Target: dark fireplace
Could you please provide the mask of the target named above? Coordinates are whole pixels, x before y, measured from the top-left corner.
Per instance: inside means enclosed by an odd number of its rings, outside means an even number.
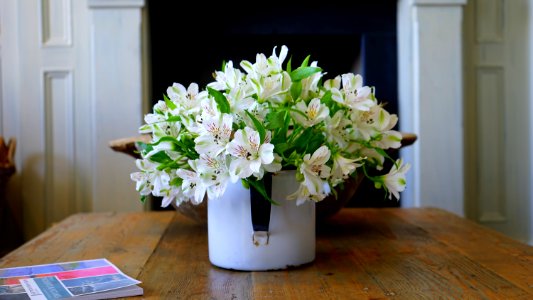
[[[161,99],[168,86],[175,82],[188,86],[192,81],[204,86],[213,80],[212,73],[220,68],[223,60],[231,60],[236,64],[244,59],[254,62],[256,53],[270,54],[274,46],[287,46],[294,65],[298,65],[309,54],[327,73],[325,79],[349,72],[360,73],[365,80],[365,85],[376,86],[376,95],[379,100],[387,103],[386,108],[392,113],[398,112],[396,17],[397,0],[356,1],[348,5],[323,5],[313,7],[293,4],[267,5],[256,10],[257,4],[246,6],[227,3],[212,5],[199,2],[185,6],[175,1],[148,1],[150,41],[152,99],[154,103]],[[350,202],[350,206],[398,206],[399,202],[387,200],[381,192],[376,192],[370,186],[361,188],[355,198]]]

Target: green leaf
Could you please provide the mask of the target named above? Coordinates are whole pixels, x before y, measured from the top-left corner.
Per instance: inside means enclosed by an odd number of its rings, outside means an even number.
[[[145,203],[147,196],[145,195],[141,195],[140,198],[141,203]]]
[[[267,123],[266,128],[272,130],[278,129],[283,127],[285,122],[285,111],[270,111],[266,116]]]
[[[323,70],[319,67],[299,67],[299,68],[295,70],[290,73],[291,80],[294,82],[297,82]]]
[[[181,121],[181,117],[176,115],[177,116],[171,116],[168,118],[167,118],[166,122],[179,122]]]
[[[287,68],[286,69],[287,73],[291,73],[292,69],[291,63],[292,61],[292,56],[291,56],[287,64]]]
[[[318,148],[324,144],[325,140],[325,138],[323,134],[319,133],[317,134],[312,134],[312,136],[307,145],[305,152],[308,153],[314,153]]]
[[[250,117],[259,134],[260,138],[260,143],[262,144],[264,141],[265,140],[266,132],[265,128],[259,120],[252,114],[247,110],[245,110],[246,114]]]
[[[214,98],[220,112],[223,113],[230,113],[230,105],[226,97],[220,92],[209,87],[207,87],[208,93]]]
[[[391,157],[390,156],[386,151],[381,148],[374,147],[374,150],[384,157],[388,159],[393,162],[395,162],[395,160]]]
[[[294,144],[296,148],[298,153],[304,153],[306,148],[309,141],[312,137],[313,133],[313,131],[311,127],[305,129],[299,137],[295,140]]]
[[[172,110],[176,109],[177,106],[164,94],[163,93],[163,97],[166,104],[168,108]]]
[[[298,82],[294,82],[291,84],[290,93],[293,100],[294,101],[296,101],[299,97],[301,93],[302,89],[302,84],[299,80]]]
[[[275,150],[277,154],[283,155],[282,154],[285,149],[283,150],[276,150],[276,148],[280,146],[278,145],[283,143],[286,144],[287,138],[287,134],[291,119],[289,114],[286,110],[283,117],[284,118],[282,127],[277,129],[274,133],[272,139],[271,143],[276,146]]]
[[[146,153],[151,151],[152,149],[153,151],[153,146],[150,144],[145,143],[140,141],[137,141],[136,144],[137,148],[142,152],[140,153]]]
[[[332,93],[329,89],[323,96],[321,99],[321,103],[322,103],[329,107],[333,101],[332,97]]]
[[[289,144],[293,143],[293,139],[294,139],[299,136],[301,132],[302,132],[304,128],[300,126],[296,126],[298,127],[295,127],[289,136],[287,140]]]
[[[171,136],[163,136],[165,137],[161,137],[157,142],[150,144],[153,146],[159,145],[160,143],[165,142],[171,142],[175,144],[177,144],[177,139]]]
[[[309,119],[308,115],[301,111],[297,109],[289,108],[287,109],[290,110],[290,111],[300,115],[306,119],[308,120]]]
[[[170,162],[165,164],[160,164],[156,169],[160,171],[162,171],[166,169],[171,169],[173,170],[181,168],[179,167],[181,166],[177,163],[173,161]]]
[[[301,67],[306,67],[308,66],[309,58],[310,60],[310,55],[308,55],[304,60],[301,65]]]
[[[150,157],[149,160],[153,162],[164,164],[171,162],[172,162],[172,160],[164,151],[160,151]]]
[[[250,186],[246,179],[241,179],[241,182],[244,188],[249,189],[250,187]]]
[[[270,198],[267,194],[265,189],[263,180],[259,180],[247,179],[246,180],[249,185],[250,186],[257,190],[262,196],[272,204],[274,205],[278,205],[280,204],[276,202]]]
[[[329,114],[332,118],[334,116],[336,112],[340,110],[341,108],[338,103],[333,100],[332,96],[332,92],[328,90],[323,96],[321,99],[321,103],[325,104],[329,109]]]
[[[182,185],[183,181],[183,179],[179,177],[177,177],[173,178],[170,182],[171,187],[172,186],[179,187]]]
[[[180,140],[177,140],[176,143],[180,149],[181,154],[182,153],[190,159],[195,159],[199,158],[199,154],[196,152],[194,139],[192,136],[182,135],[181,134]]]
[[[276,153],[281,154],[286,150],[288,149],[289,145],[286,143],[280,143],[276,145],[274,151],[275,149]]]

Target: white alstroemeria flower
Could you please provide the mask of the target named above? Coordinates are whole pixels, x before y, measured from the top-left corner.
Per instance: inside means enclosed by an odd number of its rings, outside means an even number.
[[[211,97],[207,97],[206,99],[202,100],[201,105],[202,112],[201,117],[201,118],[206,119],[217,117],[220,115],[220,111],[217,109],[217,105],[215,100]]]
[[[248,74],[250,76],[257,79],[261,77],[265,77],[274,74],[278,74],[282,72],[282,65],[286,57],[288,52],[288,48],[286,46],[282,46],[279,57],[277,56],[276,51],[276,47],[274,47],[272,55],[267,59],[264,54],[256,54],[256,62],[253,64],[246,60],[242,61],[240,65]]]
[[[163,115],[159,114],[155,113],[157,114],[147,114],[144,118],[144,119],[147,124],[151,124],[158,123],[166,121],[167,118]]]
[[[341,105],[347,106],[344,99],[343,95],[341,91],[341,76],[337,76],[333,79],[329,79],[325,81],[323,85],[326,90],[331,92],[332,94],[332,99],[338,103],[343,104]]]
[[[291,116],[294,118],[297,123],[301,124],[306,127],[310,127],[315,125],[326,119],[329,115],[329,108],[325,105],[321,103],[319,98],[314,98],[307,106],[304,101],[299,101],[293,108],[303,113],[305,115],[295,112],[291,112]]]
[[[183,110],[184,113],[189,114],[196,114],[200,111],[201,105],[202,100],[206,98],[208,95],[206,91],[199,92],[199,86],[195,83],[191,83],[187,89],[182,85],[178,83],[174,83],[172,86],[167,89],[167,94],[170,99],[178,106],[177,110],[179,111]]]
[[[274,153],[274,159],[271,164],[262,165],[259,171],[260,172],[253,172],[255,173],[251,174],[259,180],[263,178],[265,171],[271,173],[275,173],[281,170],[282,168],[282,164],[281,166],[282,159],[278,154]]]
[[[348,175],[352,173],[357,168],[363,164],[357,163],[363,159],[361,157],[354,159],[350,159],[343,157],[340,153],[336,153],[333,157],[333,166],[331,174],[334,182],[338,184],[348,177]]]
[[[402,135],[399,131],[389,130],[384,132],[380,135],[380,139],[376,140],[371,143],[372,145],[383,149],[387,149],[391,148],[396,149],[401,147]]]
[[[233,67],[233,61],[228,61],[225,66],[223,71],[216,71],[215,76],[216,82],[209,83],[207,86],[219,91],[224,90],[231,90],[237,88],[245,83],[244,76],[240,70]]]
[[[169,118],[175,117],[174,112],[178,112],[178,108],[174,111],[170,111],[166,103],[160,100],[154,107],[154,112],[157,113],[150,114],[146,114],[144,118],[146,124],[140,127],[139,132],[144,134],[149,133],[153,133],[153,140],[158,141],[161,137],[168,136],[178,136],[181,129],[181,122],[172,121],[168,122]],[[183,116],[179,116],[183,119],[186,118]]]
[[[218,119],[221,113],[217,108],[216,101],[211,97],[207,97],[201,101],[201,114],[197,115],[193,117],[189,117],[184,115],[180,115],[181,121],[187,130],[196,134],[201,135],[204,131],[204,125],[203,127],[204,120],[211,119]]]
[[[255,118],[261,122],[265,122],[264,121],[268,112],[271,110],[267,103],[263,103],[261,104],[257,102],[253,102],[255,103],[247,110],[246,111],[253,115]],[[252,128],[255,126],[252,120],[248,115],[247,113],[243,111],[236,116],[236,121],[233,122],[235,123],[239,123],[237,122],[244,121],[246,125],[247,126]],[[268,132],[267,135],[268,137]]]
[[[137,159],[136,164],[137,168],[141,170],[141,172],[135,172],[130,174],[130,179],[136,182],[136,190],[142,195],[149,195],[152,190],[150,184],[152,178],[154,173],[157,169],[158,164],[151,162],[146,159]]]
[[[183,179],[182,187],[183,195],[189,198],[193,204],[200,204],[204,199],[207,188],[199,172],[197,172],[197,160],[189,161],[189,164],[193,170],[179,169],[175,172],[177,176]]]
[[[343,110],[340,110],[335,113],[333,117],[327,117],[325,121],[326,138],[329,143],[336,144],[341,148],[345,148],[348,144],[349,136],[349,131],[346,126],[353,124],[345,117],[345,114]]]
[[[145,154],[143,158],[149,158],[158,153],[162,151],[166,153],[167,152],[171,152],[176,150],[175,145],[173,142],[169,141],[158,141],[158,143],[154,145],[152,143],[152,150]]]
[[[272,54],[269,59],[269,64],[270,64],[276,67],[280,70],[282,69],[282,65],[284,61],[287,56],[288,52],[288,49],[284,44],[281,49],[279,57],[278,57],[276,53],[276,48],[278,47],[274,47]]]
[[[169,185],[170,181],[170,177],[168,173],[157,169],[160,164],[152,162],[147,159],[136,159],[136,167],[142,171],[131,174],[131,179],[136,182],[136,189],[143,195],[147,195],[151,192],[155,196],[163,196],[170,187]]]
[[[218,198],[223,195],[230,179],[228,164],[228,158],[224,155],[213,156],[208,154],[201,154],[198,165],[198,171],[202,173],[202,177],[207,187],[208,199],[214,199]]]
[[[300,165],[299,170],[304,176],[304,183],[307,187],[309,191],[312,195],[317,195],[323,193],[323,182],[321,178],[325,179],[330,176],[330,167],[325,164],[329,160],[331,153],[327,146],[322,146],[314,152],[312,156],[310,154],[306,154],[303,159],[303,163]]]
[[[327,181],[323,181],[322,193],[316,194],[311,194],[308,189],[307,185],[303,183],[300,184],[297,191],[287,196],[287,200],[296,200],[296,203],[298,206],[303,204],[307,201],[311,201],[318,202],[322,200],[330,193],[330,189],[329,185]]]
[[[269,75],[262,77],[257,78],[249,77],[248,81],[250,85],[253,89],[255,93],[261,101],[267,101],[278,104],[286,102],[287,100],[290,88],[292,82],[290,76],[287,72],[281,72],[283,73]]]
[[[396,124],[398,119],[396,115],[392,115],[388,113],[384,108],[379,105],[375,105],[367,111],[353,110],[350,118],[355,125],[355,129],[354,133],[357,135],[353,138],[362,139],[367,141],[376,136],[380,134],[393,128]]]
[[[176,204],[179,205],[184,201],[183,193],[181,189],[182,188],[175,187],[171,187],[167,190],[166,190],[162,200],[161,207],[166,207],[174,201],[176,201]]]
[[[230,92],[225,95],[230,105],[230,110],[233,115],[238,115],[243,114],[244,111],[249,110],[257,103],[255,99],[249,96],[249,93],[242,88],[236,88],[229,91]]]
[[[301,81],[302,85],[302,89],[300,95],[301,99],[307,100],[317,96],[319,91],[318,85],[323,75],[323,73],[321,72],[317,72],[306,78],[302,80]],[[313,67],[318,67],[317,61],[313,61],[310,66]]]
[[[130,174],[130,176],[131,180],[136,182],[136,189],[140,194],[141,195],[145,196],[150,194],[151,190],[149,184],[149,176],[147,173],[143,172],[134,172]]]
[[[335,78],[326,80],[323,85],[326,90],[330,90],[335,89],[340,90],[341,86],[341,76],[336,76]]]
[[[266,164],[262,166],[266,172],[274,173],[280,171],[282,168],[281,161],[282,163],[282,158],[278,154],[274,153],[274,159],[270,164]]]
[[[167,135],[167,130],[171,123],[167,122],[167,116],[168,112],[160,113],[146,114],[144,118],[146,124],[145,124],[139,128],[139,133],[144,134],[153,133],[155,142],[163,136]],[[179,123],[173,123],[173,129],[177,129],[178,133],[180,128],[181,128]],[[164,102],[159,101],[158,105],[162,102],[165,107]],[[169,133],[174,133],[173,131]]]
[[[244,130],[239,130],[235,133],[234,138],[231,142],[227,144],[226,149],[228,153],[235,157],[230,164],[230,174],[232,182],[236,182],[239,178],[246,178],[253,174],[260,172],[261,165],[267,165],[272,163],[274,159],[273,148],[274,150],[274,145],[267,143],[260,144],[260,138],[258,132],[249,127],[245,127]]]
[[[291,85],[290,75],[282,70],[282,65],[287,55],[288,50],[286,46],[283,46],[280,53],[279,57],[277,56],[274,48],[272,56],[267,59],[264,54],[258,54],[256,57],[256,62],[253,64],[245,60],[241,62],[241,67],[248,73],[247,80],[248,84],[252,87],[255,93],[261,101],[267,100],[274,103],[281,103],[285,102]]]
[[[215,156],[224,151],[226,146],[229,141],[232,131],[232,125],[233,119],[230,114],[222,114],[217,117],[206,119],[203,120],[200,135],[194,140],[196,144],[195,149],[199,154],[208,153],[213,153]]]
[[[376,101],[371,98],[372,92],[369,86],[362,86],[363,78],[359,75],[355,75],[352,73],[342,74],[342,83],[343,87],[342,91],[344,95],[344,101],[347,106],[354,110],[368,111],[371,107],[377,105]]]
[[[373,148],[367,148],[359,143],[355,142],[349,144],[344,151],[347,153],[353,153],[362,158],[373,167],[377,170],[383,170],[383,164],[385,160],[384,156],[377,151]]]
[[[380,183],[386,188],[389,193],[389,199],[392,199],[392,194],[398,201],[400,198],[399,192],[405,191],[406,184],[406,180],[405,176],[406,172],[410,169],[410,165],[406,164],[404,165],[401,159],[398,159],[392,167],[388,174],[379,177],[378,188]]]

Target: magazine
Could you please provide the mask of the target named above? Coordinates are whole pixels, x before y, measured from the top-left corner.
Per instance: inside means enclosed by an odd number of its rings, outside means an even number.
[[[89,260],[9,268],[0,269],[0,299],[13,300],[23,299],[38,300],[63,299],[73,298],[90,300],[103,299],[142,295],[144,290],[136,284],[142,283],[126,275],[106,259]]]

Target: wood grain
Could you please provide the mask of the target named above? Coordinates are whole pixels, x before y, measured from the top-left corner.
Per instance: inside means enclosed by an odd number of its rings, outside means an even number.
[[[108,258],[128,274],[141,280],[147,299],[165,298],[180,299],[422,299],[533,299],[533,248],[444,211],[430,208],[414,209],[342,209],[344,210],[317,228],[317,254],[315,262],[301,267],[283,271],[265,272],[242,272],[226,270],[212,266],[208,261],[207,228],[174,212],[108,214],[80,214],[69,218],[0,260],[0,267],[103,257]]]
[[[167,227],[175,214],[171,212],[163,212],[161,213],[100,213],[78,214],[72,216],[54,226],[16,250],[7,255],[0,260],[0,268],[9,267],[100,258],[107,258],[130,276],[137,277],[145,263],[153,252]]]

